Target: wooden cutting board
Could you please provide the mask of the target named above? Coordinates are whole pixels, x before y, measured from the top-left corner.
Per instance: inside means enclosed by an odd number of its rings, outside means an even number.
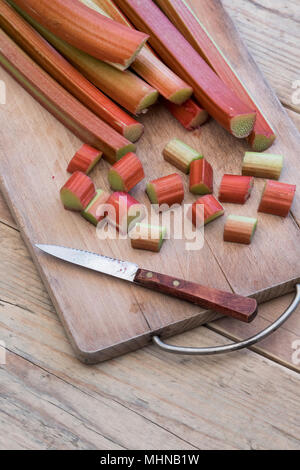
[[[94,251],[110,256],[135,262],[145,268],[180,277],[207,285],[245,295],[255,296],[261,302],[293,290],[294,285],[300,281],[300,196],[296,194],[292,214],[286,219],[259,213],[258,230],[250,247],[222,242],[224,218],[219,219],[205,228],[205,243],[203,249],[197,252],[185,250],[184,241],[167,241],[159,255],[131,250],[129,240],[102,241],[97,238],[95,229],[77,214],[64,211],[59,200],[59,190],[68,177],[66,165],[81,143],[23,90],[4,70],[0,69],[0,79],[6,81],[7,103],[0,106],[0,172],[1,188],[45,283],[79,359],[87,363],[99,362],[141,347],[151,341],[151,336],[158,333],[166,337],[200,325],[217,317],[215,313],[202,310],[196,306],[64,263],[43,254],[34,248],[34,243],[51,243]],[[247,51],[227,14],[218,0],[191,0],[192,5],[214,38],[223,50],[275,128],[278,138],[270,152],[284,154],[285,165],[281,181],[300,185],[299,134]],[[212,120],[199,130],[188,134],[160,105],[156,105],[142,118],[145,128],[145,134],[139,143],[137,152],[144,165],[147,180],[174,172],[174,168],[163,160],[161,153],[164,146],[172,138],[177,137],[204,153],[215,169],[215,194],[224,173],[240,173],[242,159],[248,144],[232,137]],[[256,215],[264,180],[256,180],[252,197],[245,206],[225,204],[226,214]],[[107,188],[107,164],[103,160],[91,176],[98,187]],[[131,194],[149,207],[143,182]],[[186,203],[196,199],[186,191]]]

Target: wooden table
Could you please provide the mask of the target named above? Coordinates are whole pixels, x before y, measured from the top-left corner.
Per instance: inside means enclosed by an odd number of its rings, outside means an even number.
[[[96,366],[85,366],[77,361],[43,285],[4,201],[0,196],[0,339],[6,346],[6,365],[0,365],[0,449],[243,449],[300,449],[299,379],[300,363],[300,310],[275,334],[252,349],[224,356],[202,358],[167,355],[152,346]],[[297,0],[256,0],[223,0],[224,5],[234,19],[251,52],[292,118],[300,130],[300,108],[293,87],[300,78],[299,24],[299,6]],[[253,333],[270,323],[287,307],[293,296],[288,295],[261,306],[259,316],[253,325],[241,325],[228,319],[223,319],[174,338],[174,343],[184,345],[211,345],[227,343],[226,337],[238,339]]]

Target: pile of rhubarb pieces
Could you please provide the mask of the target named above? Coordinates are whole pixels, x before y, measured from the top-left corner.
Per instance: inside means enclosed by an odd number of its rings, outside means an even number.
[[[241,175],[224,175],[219,189],[218,200],[212,195],[213,169],[208,161],[195,150],[175,139],[168,143],[163,152],[165,159],[190,177],[190,192],[202,196],[192,205],[191,218],[196,227],[212,221],[224,213],[221,201],[242,204],[250,197],[254,177],[268,178],[258,210],[285,217],[291,208],[296,188],[293,184],[278,182],[283,163],[283,157],[263,152],[271,147],[276,138],[274,130],[223,53],[185,0],[50,0],[1,0],[0,5],[0,63],[29,93],[85,143],[69,164],[68,170],[72,175],[60,192],[65,208],[81,212],[86,219],[96,225],[109,215],[107,210],[99,216],[98,209],[104,204],[119,211],[121,202],[127,209],[126,226],[132,225],[135,219],[132,214],[140,205],[128,192],[144,178],[143,166],[135,153],[136,144],[143,132],[143,125],[135,118],[138,114],[146,112],[159,98],[168,111],[189,131],[201,126],[211,116],[227,131],[238,139],[246,139],[252,151],[245,154]],[[148,183],[146,191],[152,204],[169,207],[174,204],[181,204],[184,198],[182,177],[175,173]],[[224,241],[250,243],[257,224],[257,218],[237,217],[232,215],[227,218],[224,231]],[[159,251],[165,235],[164,227],[150,227],[139,223],[138,227],[143,239],[138,235],[131,243],[136,248],[143,248]],[[109,195],[100,189],[96,190],[88,174],[102,156],[112,165],[108,177],[113,193]],[[118,226],[125,221],[115,220]]]
[[[99,161],[103,154],[85,143],[70,161],[67,169],[72,175],[60,191],[61,199],[66,209],[81,212],[82,216],[96,226],[105,219],[122,231],[130,231],[132,248],[159,252],[167,232],[164,226],[153,226],[137,222],[143,212],[140,203],[128,193],[145,178],[142,163],[134,152],[130,152],[112,165],[108,173],[108,180],[113,193],[109,195],[105,190],[96,189],[92,180],[88,175]],[[250,198],[255,177],[267,178],[258,211],[279,216],[286,217],[290,210],[296,190],[294,185],[278,182],[283,166],[283,156],[246,151],[242,166],[242,175],[224,175],[219,188],[218,201],[213,195],[213,168],[203,155],[178,139],[172,139],[163,150],[164,159],[189,176],[189,189],[190,193],[201,196],[191,205],[190,218],[197,229],[224,215],[224,208],[219,202],[243,204]],[[184,186],[182,177],[177,172],[146,183],[146,191],[151,204],[155,204],[157,209],[162,211],[180,204],[184,201]],[[257,218],[229,215],[224,226],[224,241],[246,244],[250,244],[257,226]]]

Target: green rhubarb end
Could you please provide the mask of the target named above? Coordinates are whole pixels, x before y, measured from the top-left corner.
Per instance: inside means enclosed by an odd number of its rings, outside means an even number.
[[[148,183],[146,189],[146,191],[151,203],[154,204],[158,204],[158,200],[155,188],[153,184],[152,183]]]
[[[212,189],[208,187],[208,186],[203,183],[200,183],[195,185],[189,188],[191,193],[199,195],[212,194]]]
[[[83,208],[80,199],[72,193],[69,189],[65,188],[61,190],[60,194],[61,200],[65,208],[72,211],[82,211]]]
[[[109,170],[108,179],[109,183],[111,188],[115,191],[125,191],[125,188],[124,183],[118,172],[112,168]]]
[[[279,180],[283,167],[284,162],[284,158],[282,155],[268,154],[253,152],[246,152],[244,158],[242,167],[242,171],[243,175],[259,177]]]
[[[223,210],[221,210],[215,213],[207,219],[205,220],[204,225],[206,225],[211,222],[220,217],[223,216],[225,211]]]
[[[276,135],[274,134],[270,137],[268,137],[264,135],[256,135],[251,143],[251,146],[254,152],[262,152],[266,150],[272,146],[276,139]]]
[[[166,98],[169,100],[169,101],[175,104],[180,105],[184,103],[186,101],[191,97],[193,93],[193,89],[190,87],[186,87],[188,88],[182,88],[178,91],[177,91],[172,95]]]
[[[125,138],[131,142],[135,142],[139,140],[142,135],[144,130],[144,126],[140,123],[139,123],[128,126],[127,126],[123,134]]]
[[[233,135],[238,138],[245,138],[249,136],[253,130],[256,118],[256,113],[248,113],[250,114],[245,114],[237,116],[231,119],[230,127]]]
[[[153,91],[150,91],[140,102],[136,110],[136,114],[142,113],[142,112],[146,110],[151,106],[157,102],[159,95],[158,91],[153,89]]]
[[[116,153],[116,161],[120,160],[122,157],[128,153],[132,152],[135,153],[136,149],[136,145],[133,143],[131,143],[119,149]]]
[[[94,206],[97,203],[98,199],[102,197],[104,193],[104,191],[100,189],[99,189],[97,190],[96,191],[96,195],[88,205],[85,210],[81,212],[81,215],[87,220],[94,225],[97,226],[98,222],[99,222],[97,218],[96,218],[94,214],[91,210]]]

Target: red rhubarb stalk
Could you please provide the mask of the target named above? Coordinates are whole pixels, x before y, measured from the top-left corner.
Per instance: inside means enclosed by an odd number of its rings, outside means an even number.
[[[121,191],[128,192],[141,181],[145,177],[144,172],[142,164],[138,157],[133,153],[128,153],[117,162],[113,165],[109,171],[108,177],[111,188],[115,191]]]
[[[252,147],[256,151],[263,151],[270,147],[273,143],[276,137],[274,131],[256,102],[220,48],[208,32],[186,0],[155,0],[155,1],[185,38],[212,68],[225,84],[231,88],[242,101],[252,109],[256,109],[257,117],[254,129],[248,139]]]
[[[109,198],[106,203],[106,207],[109,208],[107,215],[107,218],[110,223],[118,229],[121,233],[125,233],[129,230],[133,228],[135,224],[141,220],[144,216],[144,206],[141,204],[134,198],[126,192],[114,192]]]
[[[89,174],[102,157],[102,152],[84,143],[81,148],[76,152],[74,156],[71,160],[66,170],[70,173],[74,173],[75,171],[79,171],[84,173]]]
[[[110,195],[105,191],[98,189],[95,196],[81,214],[84,218],[94,225],[97,226],[99,222],[105,218],[106,214],[106,203]]]
[[[250,197],[254,182],[254,178],[250,176],[246,176],[225,174],[223,177],[219,190],[219,199],[221,202],[241,204],[244,204]]]
[[[258,211],[261,212],[279,216],[283,217],[287,217],[291,208],[294,198],[296,190],[296,185],[289,184],[270,180],[269,179],[266,183]]]
[[[106,158],[113,162],[120,158],[127,153],[135,150],[135,146],[102,121],[78,101],[57,83],[28,56],[0,29],[0,64],[38,101],[59,120],[83,141],[103,152]]]
[[[72,46],[58,37],[42,26],[25,12],[16,6],[17,11],[49,42],[63,55],[92,83],[103,92],[131,113],[138,114],[144,111],[150,106],[156,102],[158,97],[158,92],[140,78],[130,71],[123,72],[106,63],[99,60]]]
[[[136,27],[145,31],[150,35],[150,43],[167,65],[193,88],[196,99],[222,126],[235,136],[240,138],[247,137],[253,130],[256,114],[252,108],[242,102],[235,94],[214,72],[155,4],[152,0],[116,0],[116,3],[130,19]]]
[[[257,218],[252,218],[240,216],[230,215],[227,219],[225,224],[224,231],[224,241],[245,244],[250,244],[251,242],[257,226]]]
[[[96,194],[95,187],[93,182],[88,176],[78,171],[72,174],[72,175],[61,189],[60,194],[61,200],[65,208],[65,209],[75,211],[83,211],[94,197]]]
[[[5,2],[0,2],[0,25],[9,36],[47,72],[57,81],[87,107],[121,134],[132,141],[136,141],[141,135],[144,127],[130,116],[94,86],[74,67],[47,42],[11,7]]]
[[[189,187],[191,193],[196,194],[208,194],[213,192],[213,171],[212,167],[205,158],[193,161],[190,166],[190,183]]]
[[[131,29],[99,14],[76,0],[34,0],[14,0],[15,3],[45,27],[58,36],[72,45],[101,60],[119,64],[125,67],[129,66],[148,38],[146,34]]]
[[[200,227],[207,224],[220,217],[224,215],[224,209],[222,206],[213,195],[206,195],[201,197],[196,201],[193,204],[191,208],[191,216],[193,224],[197,227]]]
[[[160,206],[165,205],[169,207],[175,204],[181,204],[184,198],[184,189],[183,182],[181,176],[175,173],[152,181],[147,184],[147,193],[150,200],[152,204],[157,204]]]
[[[200,108],[196,102],[190,99],[181,105],[177,105],[173,103],[166,101],[164,103],[167,108],[171,113],[183,127],[190,131],[191,131],[199,127],[207,121],[208,117],[208,113],[204,109]]]
[[[191,96],[193,91],[191,87],[177,75],[159,59],[149,46],[147,44],[142,49],[132,64],[132,69],[148,83],[158,90],[161,95],[169,101],[179,105],[186,101]],[[122,24],[132,27],[131,23],[127,19],[111,0],[94,0],[93,3],[98,5],[109,17]]]

